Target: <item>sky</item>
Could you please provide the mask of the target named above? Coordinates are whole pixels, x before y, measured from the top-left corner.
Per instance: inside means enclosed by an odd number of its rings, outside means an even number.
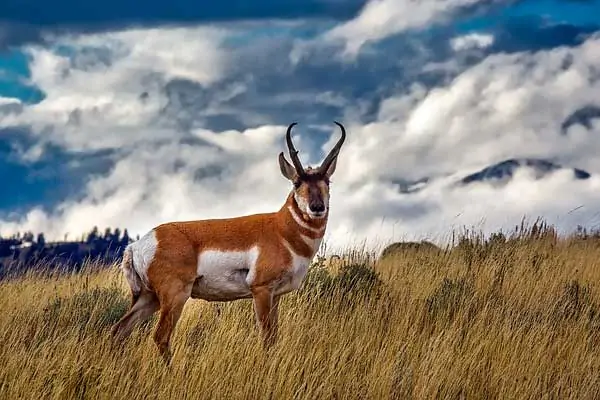
[[[319,0],[199,2],[184,0],[135,2],[131,0],[28,2],[5,0],[0,6],[0,176],[3,182],[0,200],[0,236],[26,231],[44,232],[48,240],[76,239],[94,226],[127,228],[133,237],[167,221],[230,217],[279,210],[292,186],[280,173],[277,157],[284,147],[286,125],[296,121],[294,139],[304,165],[318,165],[340,134],[333,121],[342,121],[348,132],[331,185],[331,209],[325,242],[333,248],[355,244],[380,245],[397,240],[447,240],[452,232],[471,227],[486,233],[512,229],[523,220],[542,218],[566,233],[581,225],[593,229],[600,225],[600,0],[419,0]],[[498,181],[486,179],[460,185],[461,178],[511,159],[548,161],[558,166],[547,174],[526,166],[515,168],[511,177]],[[574,167],[590,173],[589,179],[575,179]]]

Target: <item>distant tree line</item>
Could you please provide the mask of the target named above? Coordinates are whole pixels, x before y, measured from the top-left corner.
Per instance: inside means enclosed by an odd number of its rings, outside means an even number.
[[[79,240],[71,241],[66,240],[54,242],[47,242],[43,233],[35,234],[31,232],[18,233],[9,237],[0,237],[0,279],[13,274],[18,274],[33,269],[47,269],[60,268],[71,271],[78,271],[87,261],[112,262],[121,257],[126,246],[132,241],[127,230],[106,228],[103,234],[99,231],[98,227],[94,227],[91,231],[83,235]]]

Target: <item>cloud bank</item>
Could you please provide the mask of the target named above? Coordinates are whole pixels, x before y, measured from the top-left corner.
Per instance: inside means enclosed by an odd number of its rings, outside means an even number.
[[[540,215],[566,231],[579,225],[596,226],[600,219],[600,118],[564,124],[575,112],[598,103],[599,84],[600,35],[585,35],[577,43],[521,51],[497,52],[496,36],[489,31],[449,35],[439,32],[426,35],[401,33],[451,16],[461,8],[475,5],[475,1],[451,3],[434,0],[417,5],[411,14],[404,13],[409,4],[381,0],[368,3],[354,19],[334,24],[276,22],[192,27],[140,28],[88,34],[73,33],[56,36],[47,44],[31,44],[21,49],[30,58],[28,83],[43,92],[42,100],[33,104],[0,98],[0,132],[11,132],[24,142],[12,150],[24,165],[35,165],[53,148],[71,160],[66,176],[86,170],[78,188],[49,208],[39,204],[15,215],[0,217],[0,236],[26,230],[44,231],[50,240],[79,236],[95,225],[126,227],[135,236],[165,221],[226,217],[278,210],[291,187],[278,171],[277,154],[285,148],[283,140],[287,124],[298,121],[295,140],[304,164],[316,165],[339,137],[333,119],[344,121],[348,134],[332,184],[331,213],[327,240],[333,248],[363,241],[371,244],[393,240],[427,238],[443,241],[451,229],[475,226],[488,231],[513,228],[525,215],[533,220]],[[591,172],[591,179],[575,180],[568,168],[539,179],[524,167],[504,186],[481,182],[465,186],[455,185],[464,176],[508,158],[540,158]],[[103,167],[78,169],[102,153]],[[402,185],[419,181],[421,189],[407,194]],[[331,56],[340,48],[353,54],[351,59]],[[366,42],[381,46],[365,50]]]

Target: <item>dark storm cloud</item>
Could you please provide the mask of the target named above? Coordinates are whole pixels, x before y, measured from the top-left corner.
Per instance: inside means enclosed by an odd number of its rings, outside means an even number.
[[[305,54],[296,61],[291,59],[299,42],[292,36],[281,38],[260,38],[236,50],[228,75],[229,79],[207,88],[189,81],[179,79],[169,82],[164,88],[169,101],[164,113],[179,120],[181,127],[189,128],[195,125],[195,121],[211,130],[239,129],[243,127],[254,127],[264,124],[288,124],[292,119],[299,121],[302,125],[330,123],[333,119],[342,119],[344,110],[361,105],[364,119],[374,120],[379,101],[404,90],[415,81],[428,85],[440,84],[441,77],[439,72],[422,71],[422,66],[428,62],[443,61],[454,56],[447,39],[447,32],[437,31],[433,33],[423,33],[418,36],[408,34],[396,36],[394,40],[384,40],[371,51],[359,54],[353,62],[347,63],[332,56],[336,49],[318,44],[307,49]],[[384,57],[386,53],[394,53],[395,57]]]
[[[199,125],[216,131],[254,127],[264,124],[287,124],[292,120],[300,121],[304,124],[323,124],[342,117],[348,107],[360,107],[362,115],[356,115],[364,124],[373,121],[376,117],[382,100],[406,91],[415,81],[426,87],[445,85],[458,74],[491,54],[499,52],[534,51],[565,45],[570,46],[578,44],[585,35],[593,32],[593,28],[568,25],[547,25],[539,17],[512,23],[503,23],[486,31],[494,36],[494,44],[487,48],[457,53],[450,47],[450,39],[464,34],[450,24],[420,33],[408,32],[398,34],[369,46],[369,50],[361,53],[351,63],[334,58],[336,48],[323,45],[309,46],[296,61],[292,59],[299,41],[292,35],[282,38],[262,38],[255,40],[236,50],[234,61],[228,73],[231,78],[208,89],[184,79],[169,82],[164,89],[170,102],[164,112],[179,121],[180,127],[186,129]],[[452,68],[422,68],[429,64],[443,65],[451,62]]]
[[[0,4],[0,48],[40,40],[43,32],[51,32],[58,33],[67,31],[84,32],[94,32],[133,26],[184,25],[228,21],[271,19],[320,18],[343,20],[353,17],[361,8],[367,0],[254,0],[207,1],[175,0],[166,2],[161,0],[151,0],[142,2],[131,0],[82,1],[76,0],[66,0],[27,2],[20,0],[2,0]]]
[[[525,17],[514,17],[505,21],[494,30],[495,36],[495,41],[490,51],[496,52],[500,51],[507,52],[534,51],[549,49],[559,46],[575,46],[581,44],[586,38],[590,34],[594,33],[600,29],[600,24],[583,26],[579,26],[566,23],[558,23],[548,24],[542,17],[536,16],[527,16]]]
[[[9,210],[13,212],[26,212],[30,207],[40,205],[40,199],[43,198],[43,208],[50,210],[66,199],[73,199],[81,195],[90,174],[102,174],[107,173],[114,163],[112,151],[105,151],[85,153],[73,153],[52,145],[46,145],[41,158],[29,161],[24,160],[22,155],[36,145],[36,141],[29,133],[27,128],[20,128],[0,129],[0,173],[3,194],[0,198],[0,210]]]
[[[49,143],[43,145],[44,149],[40,156],[30,159],[25,155],[39,145],[37,138],[26,127],[0,129],[0,183],[3,194],[0,198],[0,218],[6,217],[1,210],[9,210],[12,215],[23,215],[33,207],[41,207],[47,211],[54,209],[65,200],[76,201],[86,196],[86,190],[90,177],[106,175],[125,154],[136,150],[131,148],[111,149],[95,151],[70,151]],[[219,176],[224,171],[220,166],[211,165],[193,171],[196,179]],[[213,146],[202,139],[189,135],[177,141],[181,144],[200,147]],[[177,157],[172,157],[170,169],[175,172],[185,167],[185,161]],[[170,140],[158,140],[144,145],[152,150],[174,143]]]

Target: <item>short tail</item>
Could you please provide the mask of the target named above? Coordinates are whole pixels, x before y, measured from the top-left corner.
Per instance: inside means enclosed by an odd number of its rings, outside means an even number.
[[[127,246],[124,252],[122,261],[121,268],[129,285],[131,289],[132,295],[132,305],[136,302],[141,295],[143,282],[142,282],[141,278],[135,269],[133,263],[133,252],[131,247]]]

